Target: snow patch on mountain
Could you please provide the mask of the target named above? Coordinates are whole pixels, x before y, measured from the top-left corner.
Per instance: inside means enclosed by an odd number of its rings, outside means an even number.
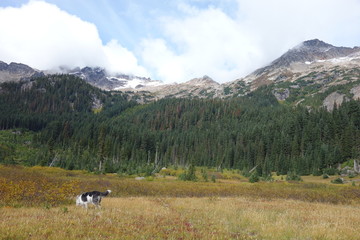
[[[119,90],[132,88],[133,89],[141,88],[146,87],[151,87],[163,85],[163,82],[159,81],[146,79],[135,77],[131,79],[127,79],[114,77],[109,78],[113,81],[116,80],[123,83],[124,84],[120,86],[113,89],[114,90]]]

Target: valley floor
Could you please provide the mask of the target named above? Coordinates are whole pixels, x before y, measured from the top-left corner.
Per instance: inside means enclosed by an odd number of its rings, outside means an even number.
[[[133,239],[268,239],[272,240],[293,239],[342,239],[351,240],[360,239],[360,207],[359,203],[346,204],[314,203],[283,199],[276,199],[270,200],[258,198],[232,197],[175,198],[151,197],[131,197],[113,198],[104,198],[101,211],[94,208],[85,209],[71,205],[60,206],[51,208],[37,207],[18,208],[4,207],[0,209],[0,239]]]

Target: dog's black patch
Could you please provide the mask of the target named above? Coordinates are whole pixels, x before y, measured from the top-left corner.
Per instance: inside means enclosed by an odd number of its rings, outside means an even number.
[[[98,197],[101,196],[106,196],[110,193],[108,192],[107,191],[103,193],[98,191],[93,191],[91,192],[87,192],[82,194],[81,196],[81,200],[85,202],[87,201],[87,196],[93,197],[93,201],[96,202],[100,202],[101,200],[102,199]]]
[[[84,202],[87,202],[87,196],[91,196],[89,192],[85,192],[87,193],[83,193],[81,196],[81,200]]]

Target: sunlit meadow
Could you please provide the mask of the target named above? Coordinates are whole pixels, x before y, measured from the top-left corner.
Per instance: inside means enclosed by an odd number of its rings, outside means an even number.
[[[264,182],[250,184],[242,177],[227,179],[219,179],[215,182],[184,182],[171,177],[150,178],[139,181],[114,175],[96,175],[80,171],[66,171],[61,169],[36,167],[30,168],[0,166],[0,239],[207,239],[348,239],[360,239],[360,187],[351,185],[341,186],[325,183],[316,183],[308,182],[290,183],[282,181],[268,183]],[[92,207],[87,210],[75,206],[74,197],[80,192],[94,189],[103,190],[108,188],[113,190],[111,196],[103,199],[101,211]],[[312,177],[313,182],[321,177]]]

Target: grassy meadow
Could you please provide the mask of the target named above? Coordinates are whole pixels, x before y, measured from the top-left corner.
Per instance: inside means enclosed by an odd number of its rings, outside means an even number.
[[[205,182],[199,177],[199,182],[186,182],[177,180],[176,176],[162,175],[155,177],[149,177],[139,181],[131,177],[120,177],[116,174],[98,175],[81,171],[69,171],[57,168],[8,166],[0,165],[0,239],[210,239],[360,239],[360,186],[357,178],[347,179],[355,182],[339,185],[329,183],[334,176],[329,179],[311,176],[303,177],[304,182],[290,182],[282,181],[280,176],[275,178],[274,182],[249,183],[247,179],[232,171],[218,172],[216,182]],[[107,189],[113,190],[111,196],[103,199],[101,211],[92,207],[87,210],[75,206],[75,196],[83,191],[95,189],[103,191]],[[181,170],[177,172],[169,175],[179,174]]]

